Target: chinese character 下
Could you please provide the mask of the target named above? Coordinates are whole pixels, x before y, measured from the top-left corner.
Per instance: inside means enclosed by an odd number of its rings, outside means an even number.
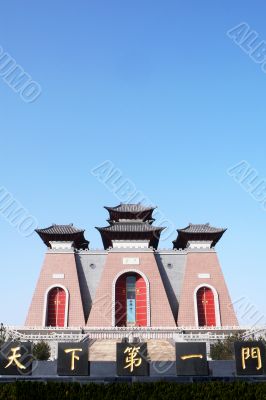
[[[75,360],[79,361],[80,357],[75,354],[76,352],[80,352],[83,350],[80,348],[74,348],[72,349],[66,349],[64,350],[66,354],[71,353],[72,353],[71,356],[71,371],[75,370]]]

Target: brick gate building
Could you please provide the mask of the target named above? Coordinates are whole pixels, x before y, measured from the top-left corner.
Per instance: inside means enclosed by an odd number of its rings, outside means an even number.
[[[84,236],[84,230],[78,229],[72,225],[54,225],[36,231],[47,247],[45,258],[29,310],[25,325],[32,327],[78,327],[108,328],[123,327],[195,327],[218,328],[238,325],[236,317],[215,249],[225,230],[213,227],[208,224],[195,225],[191,224],[183,229],[178,229],[177,239],[173,243],[173,248],[168,250],[158,250],[159,239],[163,228],[154,226],[153,207],[145,207],[139,204],[121,204],[116,207],[105,207],[109,213],[108,227],[98,228],[101,235],[104,249],[100,250],[89,250],[89,243]]]

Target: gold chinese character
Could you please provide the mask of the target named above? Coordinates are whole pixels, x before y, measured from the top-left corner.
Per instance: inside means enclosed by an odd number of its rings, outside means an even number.
[[[191,355],[187,355],[181,356],[181,359],[184,360],[195,358],[198,358],[202,359],[203,357],[203,355],[201,354],[193,354]]]
[[[72,349],[66,349],[64,350],[66,354],[71,353],[72,353],[71,356],[71,371],[75,370],[75,360],[79,361],[78,360],[81,358],[74,353],[76,352],[80,352],[83,350],[79,348],[74,348]]]
[[[262,364],[260,348],[258,347],[250,347],[252,348],[247,347],[243,347],[242,350],[242,368],[245,369],[246,369],[246,360],[250,359],[249,358],[253,359],[257,359],[258,361],[256,369],[258,370],[262,368]]]
[[[128,353],[128,355],[125,360],[127,364],[123,369],[130,368],[130,372],[133,372],[134,367],[138,367],[140,366],[142,362],[142,358],[137,356],[139,353],[140,347],[135,347],[127,347],[124,352],[124,354]]]
[[[21,356],[21,354],[19,353],[17,354],[18,351],[20,351],[20,347],[15,347],[17,348],[11,348],[11,350],[12,354],[8,357],[9,362],[6,366],[5,368],[7,368],[13,364],[14,363],[18,368],[22,369],[26,369],[27,368],[18,361],[18,360]]]

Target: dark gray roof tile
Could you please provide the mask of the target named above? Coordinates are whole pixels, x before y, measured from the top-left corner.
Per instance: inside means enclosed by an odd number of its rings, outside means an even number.
[[[89,242],[85,239],[84,234],[85,230],[78,229],[71,224],[67,225],[60,225],[55,224],[43,229],[36,229],[37,234],[39,235],[47,247],[51,247],[50,241],[73,241],[75,248],[80,249],[84,249],[88,248]]]
[[[113,232],[148,232],[161,231],[165,228],[161,227],[157,227],[152,225],[147,222],[116,222],[109,226],[101,228],[99,227],[95,228],[100,231]]]
[[[195,233],[216,233],[225,232],[226,229],[221,228],[217,228],[212,226],[208,223],[204,224],[189,224],[186,228],[180,229],[179,228],[178,232]]]
[[[43,229],[36,229],[37,234],[38,233],[53,234],[66,234],[81,233],[86,231],[77,228],[73,226],[73,224],[64,225],[60,225],[55,224]]]
[[[119,212],[123,212],[127,213],[127,212],[131,213],[135,213],[148,211],[156,209],[154,208],[156,207],[148,206],[144,206],[139,203],[137,204],[131,204],[121,203],[120,205],[113,207],[105,207],[108,211]]]

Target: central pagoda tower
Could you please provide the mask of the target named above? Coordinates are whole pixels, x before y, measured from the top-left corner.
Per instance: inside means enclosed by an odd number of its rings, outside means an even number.
[[[105,249],[112,248],[130,247],[141,248],[152,248],[157,249],[161,231],[165,228],[161,227],[156,227],[152,225],[154,221],[152,214],[155,208],[153,207],[146,207],[139,204],[120,204],[119,206],[113,207],[104,207],[109,213],[109,217],[108,221],[110,225],[102,228],[97,227],[101,235],[103,243]]]
[[[153,225],[154,220],[152,216],[155,207],[146,207],[139,204],[121,204],[115,207],[105,207],[109,213],[109,226],[98,229],[101,235],[104,247],[108,251],[105,264],[92,306],[87,325],[92,327],[151,326],[158,327],[163,326],[172,327],[176,325],[170,306],[154,254],[158,244],[163,227],[157,227]]]

